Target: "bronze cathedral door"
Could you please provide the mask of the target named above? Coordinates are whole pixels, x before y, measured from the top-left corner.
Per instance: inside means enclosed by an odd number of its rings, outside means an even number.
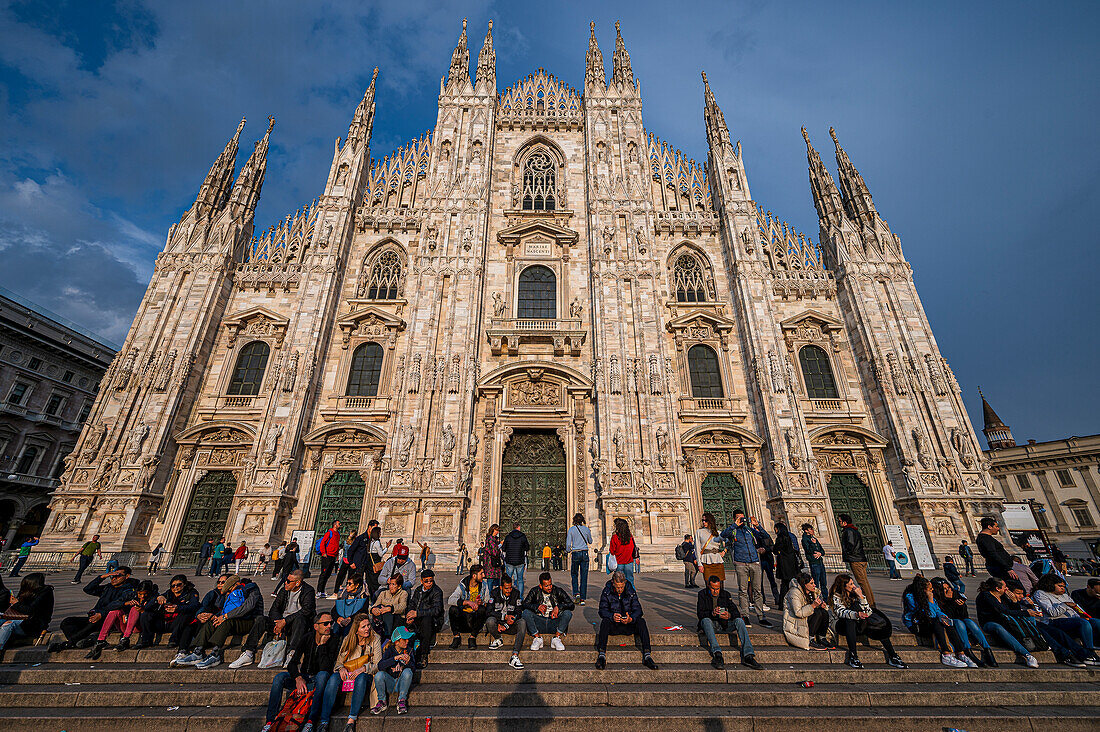
[[[543,544],[547,543],[552,547],[565,543],[567,527],[566,510],[566,454],[557,436],[553,430],[515,430],[505,449],[502,461],[499,523],[502,536],[511,531],[514,522],[519,522],[530,543],[529,566],[540,569]]]

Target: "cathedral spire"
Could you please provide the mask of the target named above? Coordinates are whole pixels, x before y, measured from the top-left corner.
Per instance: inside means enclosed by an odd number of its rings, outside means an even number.
[[[245,125],[245,118],[242,118],[234,134],[213,164],[201,187],[196,200],[196,211],[200,217],[212,213],[221,207],[228,196],[235,166],[239,137]]]
[[[590,21],[590,35],[588,51],[586,61],[585,83],[587,88],[606,89],[607,83],[604,66],[603,57],[598,45],[595,32],[595,23]]]
[[[730,144],[729,132],[722,112],[717,104],[707,78],[706,72],[702,71],[702,77],[704,85],[705,106],[704,113],[706,129],[709,144],[712,149],[717,149],[724,144]]]
[[[375,95],[376,81],[378,74],[378,67],[375,66],[371,81],[353,117],[347,137],[347,143],[357,146],[364,142],[369,143],[372,131],[375,108]]]
[[[242,168],[234,186],[231,201],[239,208],[232,213],[246,220],[251,219],[260,196],[262,186],[266,171],[266,159],[269,143],[270,135],[276,119],[270,115],[268,127],[263,137],[255,143],[254,149],[248,160]]]
[[[492,36],[493,20],[488,20],[488,27],[484,42],[478,58],[478,63],[476,73],[476,82],[478,87],[495,93],[496,85],[496,56]]]
[[[838,178],[848,216],[853,220],[863,225],[871,225],[878,216],[870,193],[861,175],[851,162],[845,150],[841,147],[834,128],[830,127],[829,131],[836,148],[836,159],[838,167]]]
[[[467,45],[467,20],[464,18],[461,34],[457,45],[452,55],[452,60],[448,75],[447,86],[449,90],[454,84],[460,89],[465,87],[469,82],[469,51]]]
[[[625,46],[620,29],[620,22],[616,21],[615,25],[616,29],[616,46],[613,58],[613,63],[612,82],[621,88],[626,87],[635,88],[635,82],[632,71],[630,62],[630,58]]]
[[[990,449],[994,450],[1015,447],[1016,443],[1008,426],[1004,424],[986,400],[980,388],[979,391],[982,401],[984,426],[983,431]]]
[[[802,134],[806,142],[810,184],[822,229],[841,225],[845,217],[843,204],[840,193],[831,176],[823,164],[820,156],[810,141],[805,127],[802,127]]]

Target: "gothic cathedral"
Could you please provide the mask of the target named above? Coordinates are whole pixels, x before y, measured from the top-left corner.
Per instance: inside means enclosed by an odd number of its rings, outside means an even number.
[[[883,544],[886,524],[921,524],[939,553],[975,536],[978,518],[1001,510],[953,375],[936,344],[901,247],[835,135],[839,188],[807,136],[810,185],[820,221],[819,248],[754,202],[741,152],[703,75],[708,161],[700,165],[644,128],[640,90],[621,34],[617,35],[609,80],[592,30],[582,94],[542,69],[498,92],[491,22],[471,77],[465,23],[439,96],[435,129],[382,158],[372,158],[373,79],[334,155],[321,197],[266,232],[255,233],[252,219],[264,179],[272,119],[240,172],[235,171],[240,124],[158,256],[151,282],[55,494],[43,549],[70,549],[97,533],[108,550],[195,552],[207,537],[258,546],[341,520],[352,529],[377,516],[386,536],[429,542],[446,564],[462,541],[474,550],[491,524],[520,522],[536,547],[562,542],[572,515],[581,513],[603,546],[617,516],[631,524],[646,567],[673,563],[673,549],[708,510],[724,525],[735,508],[793,527],[812,522],[826,546],[838,544],[837,513],[852,513],[871,550]]]

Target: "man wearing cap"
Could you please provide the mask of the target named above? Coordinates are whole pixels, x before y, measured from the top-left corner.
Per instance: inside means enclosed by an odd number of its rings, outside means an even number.
[[[420,644],[417,654],[417,669],[426,666],[428,656],[436,635],[443,625],[444,615],[444,599],[442,591],[435,583],[433,570],[427,569],[422,572],[419,585],[411,592],[406,607],[406,625],[417,634]]]
[[[387,583],[391,575],[398,574],[402,577],[403,588],[411,593],[414,585],[417,581],[417,575],[415,565],[409,558],[409,549],[403,543],[399,543],[393,547],[392,555],[384,564],[378,575],[379,584],[383,586]]]

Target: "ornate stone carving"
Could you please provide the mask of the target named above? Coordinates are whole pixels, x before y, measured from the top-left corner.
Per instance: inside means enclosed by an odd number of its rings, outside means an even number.
[[[419,392],[421,373],[421,367],[422,355],[418,353],[413,355],[412,366],[409,375],[409,382],[408,393],[415,394]]]
[[[926,443],[924,434],[919,428],[914,427],[911,432],[914,445],[917,452],[919,462],[924,469],[932,469],[932,458],[926,450]]]
[[[663,424],[656,429],[657,455],[657,459],[658,463],[661,468],[667,468],[670,459],[669,446],[669,435],[667,429]]]
[[[905,379],[898,362],[898,358],[895,353],[891,352],[886,355],[890,375],[894,386],[894,391],[899,395],[903,396],[908,394],[908,388]]]
[[[610,356],[609,381],[609,390],[611,394],[620,394],[622,391],[622,379],[618,357],[614,354]]]
[[[943,375],[939,369],[932,353],[924,356],[929,377],[934,393],[938,396],[946,396],[948,393]]]
[[[617,427],[612,440],[614,448],[614,457],[616,466],[621,469],[625,466],[625,457],[624,450],[625,440],[621,428]]]
[[[399,462],[402,467],[406,467],[410,459],[411,449],[415,436],[415,430],[413,426],[409,424],[404,424],[401,429],[399,447]]]
[[[145,423],[141,423],[131,431],[130,435],[127,441],[126,458],[129,463],[136,463],[140,458],[142,451],[143,444],[150,431],[149,425]]]
[[[107,427],[100,421],[89,427],[85,435],[83,449],[81,453],[81,458],[86,462],[91,462],[95,460],[107,434]]]
[[[544,382],[530,379],[526,381],[518,381],[509,385],[509,404],[516,406],[539,407],[554,407],[561,406],[562,401],[561,388],[557,382]]]
[[[444,467],[450,467],[453,460],[453,456],[456,440],[453,428],[450,423],[446,423],[443,428],[441,438],[441,461]]]

